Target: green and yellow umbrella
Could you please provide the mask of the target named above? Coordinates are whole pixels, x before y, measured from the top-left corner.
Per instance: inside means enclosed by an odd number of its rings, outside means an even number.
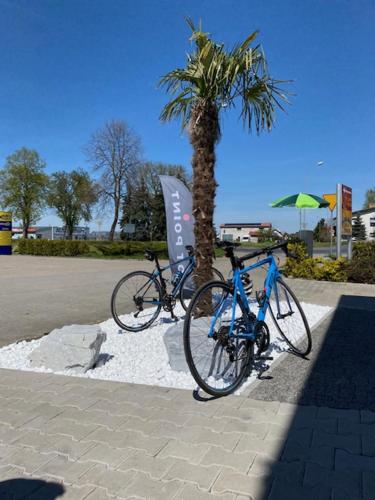
[[[312,209],[328,207],[329,206],[329,202],[319,196],[305,193],[297,193],[299,194],[284,196],[276,200],[270,204],[271,207],[276,208],[291,207],[300,209],[300,233],[302,228],[302,209]]]
[[[284,196],[272,202],[270,205],[275,208],[280,207],[292,207],[301,209],[308,208],[323,208],[329,206],[329,202],[322,198],[318,196],[310,194],[304,193],[297,193],[299,194]]]

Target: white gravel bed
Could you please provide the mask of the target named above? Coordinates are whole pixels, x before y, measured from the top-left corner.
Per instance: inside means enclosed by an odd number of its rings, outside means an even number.
[[[101,359],[107,359],[104,364],[88,371],[84,374],[77,374],[73,369],[55,373],[71,376],[79,376],[96,379],[120,381],[129,383],[142,384],[185,389],[196,389],[196,384],[190,373],[180,372],[171,369],[163,339],[163,334],[172,325],[170,313],[162,312],[154,324],[148,329],[142,332],[122,332],[112,318],[100,324],[101,329],[107,334],[107,339],[101,349]],[[42,338],[37,340],[20,342],[0,348],[0,368],[50,373],[53,371],[45,368],[31,368],[28,356],[44,340]],[[271,335],[271,344],[267,355],[275,357],[273,361],[267,361],[268,365],[277,359],[288,347],[278,333],[269,315],[266,319]],[[302,303],[303,308],[311,329],[331,311],[331,307]],[[255,367],[251,375],[240,388],[239,393],[256,379],[259,367]],[[175,309],[176,316],[183,317],[185,312],[178,303]],[[180,319],[181,327],[184,319]]]

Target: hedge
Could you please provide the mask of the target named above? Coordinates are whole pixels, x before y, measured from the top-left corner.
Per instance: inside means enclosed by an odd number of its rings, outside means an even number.
[[[89,251],[89,246],[86,241],[76,240],[58,240],[34,239],[25,239],[23,238],[18,240],[18,244],[17,249],[20,254],[38,255],[47,256],[76,256],[84,254]]]
[[[89,241],[90,249],[91,249],[105,256],[126,256],[143,257],[145,250],[148,249],[154,250],[159,252],[159,258],[168,258],[168,254],[167,243],[158,241],[150,242],[126,241],[117,241],[113,242],[107,241]]]
[[[21,254],[52,256],[74,256],[121,257],[131,256],[136,257],[143,257],[145,250],[150,249],[155,250],[160,252],[159,257],[168,259],[167,242],[146,242],[126,241],[128,242],[117,241],[113,242],[109,241],[94,241],[72,240],[60,240],[32,239],[18,239],[17,250]]]
[[[375,241],[368,242],[358,242],[353,245],[353,251],[351,260],[348,267],[348,281],[372,284],[375,284]]]

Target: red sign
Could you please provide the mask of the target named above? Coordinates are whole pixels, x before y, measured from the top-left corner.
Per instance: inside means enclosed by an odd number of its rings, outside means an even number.
[[[342,236],[352,236],[352,189],[342,184]]]

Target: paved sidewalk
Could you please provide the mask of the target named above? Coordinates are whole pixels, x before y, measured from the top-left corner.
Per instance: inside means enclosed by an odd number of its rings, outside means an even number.
[[[184,391],[78,378],[4,370],[0,370],[0,493],[19,487],[24,495],[13,497],[39,500],[56,498],[64,489],[63,497],[71,500],[80,499],[134,498],[196,500],[214,498],[225,500],[344,499],[374,498],[375,465],[374,412],[355,410],[334,410],[323,407],[301,406],[285,403],[260,401],[236,396],[203,402],[195,401],[189,391]]]

